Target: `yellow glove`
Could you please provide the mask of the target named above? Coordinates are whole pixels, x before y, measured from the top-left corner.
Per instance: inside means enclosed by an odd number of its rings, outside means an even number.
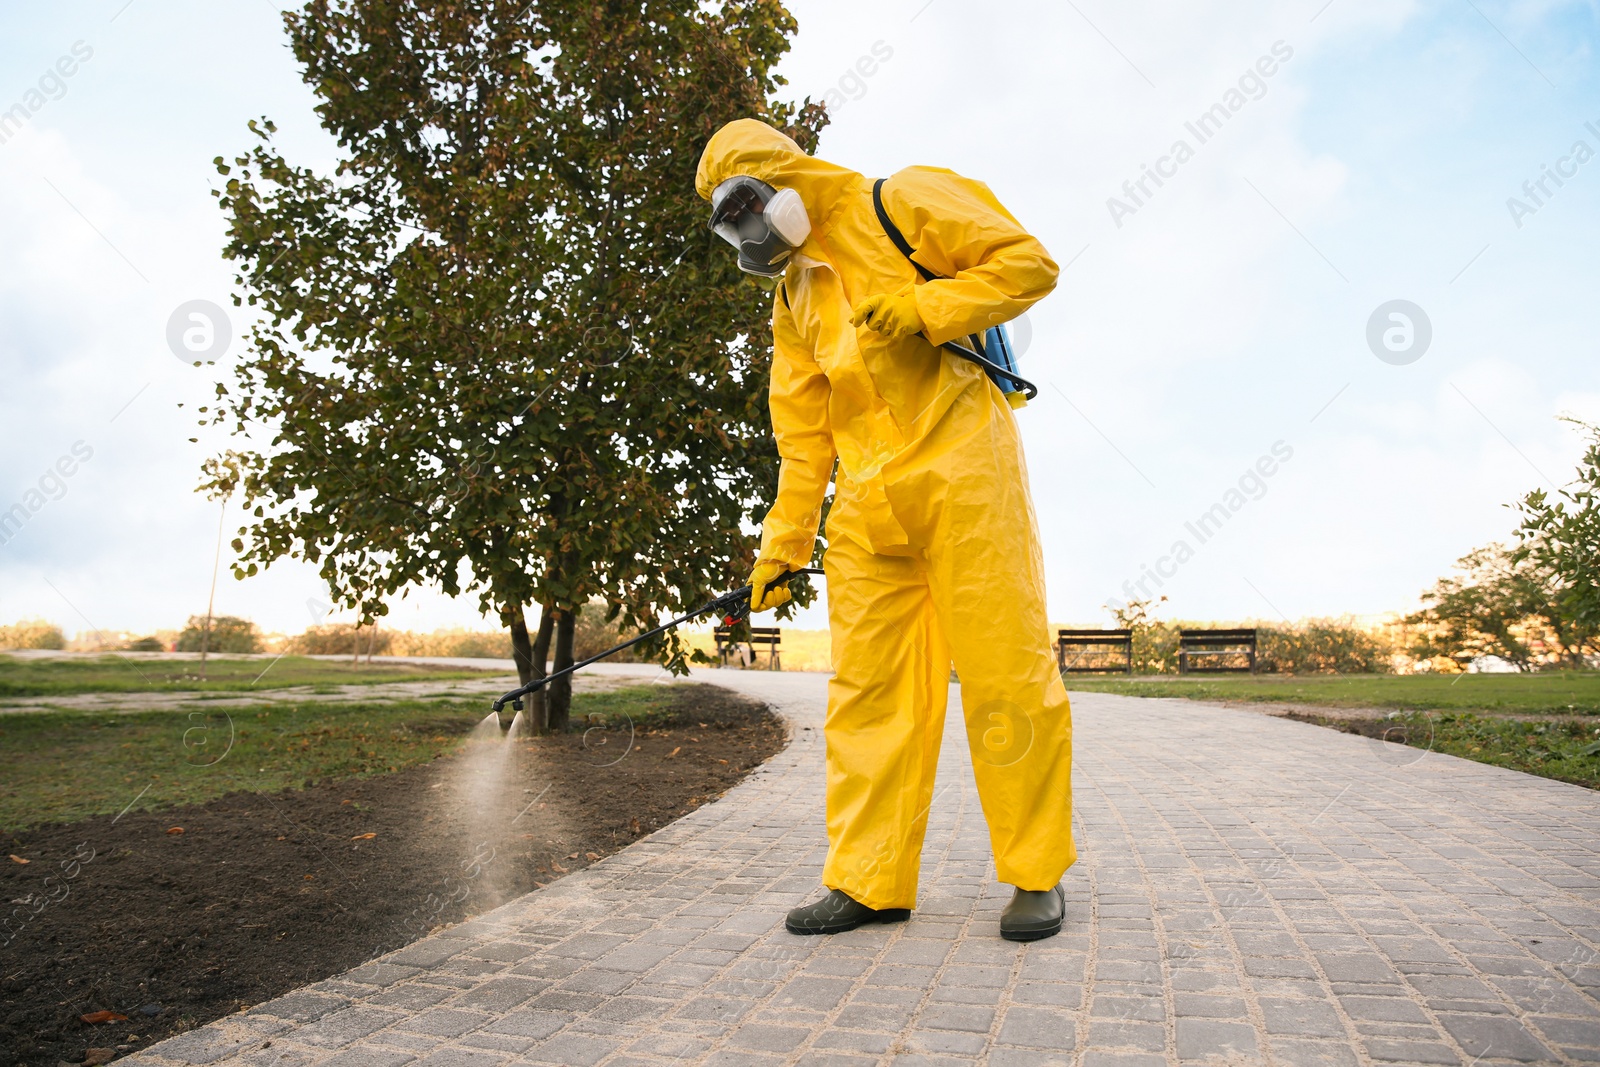
[[[787,583],[772,584],[781,575],[787,573],[789,569],[785,564],[774,561],[758,561],[750,576],[749,583],[752,589],[751,600],[751,612],[762,611],[775,608],[791,600],[791,596]]]
[[[851,323],[859,327],[864,323],[873,330],[890,338],[898,339],[921,332],[924,327],[914,296],[909,293],[901,294],[880,294],[869,297],[854,308]]]

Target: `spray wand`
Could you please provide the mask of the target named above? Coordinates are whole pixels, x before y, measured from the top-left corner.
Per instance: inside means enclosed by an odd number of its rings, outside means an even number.
[[[616,646],[547,676],[537,678],[525,685],[506,693],[494,701],[493,708],[497,714],[507,702],[517,711],[523,710],[522,697],[538,690],[558,679],[683,623],[713,612],[721,614],[725,625],[732,625],[749,617],[752,587],[748,585],[715,598],[701,607],[652,629]],[[820,575],[824,573],[820,568],[802,568],[782,574],[769,585],[785,583],[803,575]]]

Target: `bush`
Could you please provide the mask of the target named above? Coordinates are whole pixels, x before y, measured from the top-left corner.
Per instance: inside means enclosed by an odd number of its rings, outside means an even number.
[[[287,652],[308,655],[341,655],[370,654],[377,655],[389,654],[395,638],[394,632],[365,626],[359,630],[350,622],[312,627],[287,642]]]
[[[1267,625],[1258,627],[1258,671],[1262,673],[1299,674],[1371,674],[1392,672],[1391,649],[1387,643],[1367,631],[1347,623],[1327,620],[1309,620],[1295,625]]]
[[[29,620],[6,626],[0,626],[0,649],[24,649],[63,650],[66,646],[64,635],[59,627],[41,620]]]
[[[161,652],[166,650],[166,645],[158,637],[148,636],[129,641],[125,647],[124,651],[145,652]]]
[[[209,639],[205,637],[206,616],[191,616],[176,643],[176,651],[201,652],[203,642],[210,653],[259,653],[262,648],[260,635],[254,623],[248,620],[230,616],[213,616],[210,621]]]
[[[1372,632],[1346,621],[1310,620],[1295,624],[1237,624],[1257,628],[1257,669],[1258,673],[1297,674],[1336,673],[1393,673],[1393,642],[1387,635]],[[1234,624],[1188,621],[1162,621],[1152,618],[1152,613],[1166,598],[1158,600],[1136,600],[1113,610],[1118,628],[1133,630],[1133,671],[1139,674],[1177,674],[1180,631],[1184,629],[1211,629],[1234,628]]]
[[[607,608],[603,601],[595,600],[584,606],[575,624],[573,651],[574,662],[580,661],[621,643],[631,635],[624,635],[618,626],[606,618]],[[636,657],[631,649],[607,658],[607,662],[636,662]]]
[[[511,639],[509,633],[501,631],[473,631],[458,629],[451,629],[422,634],[401,631],[393,633],[393,640],[389,647],[389,655],[416,656],[512,659]]]

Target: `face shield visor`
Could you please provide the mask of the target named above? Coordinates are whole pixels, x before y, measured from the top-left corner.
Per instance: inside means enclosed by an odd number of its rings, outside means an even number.
[[[739,251],[738,266],[747,273],[767,278],[779,277],[784,271],[790,254],[803,243],[810,232],[810,223],[798,193],[791,189],[778,190],[752,177],[740,175],[728,179],[718,185],[712,195],[711,229]]]

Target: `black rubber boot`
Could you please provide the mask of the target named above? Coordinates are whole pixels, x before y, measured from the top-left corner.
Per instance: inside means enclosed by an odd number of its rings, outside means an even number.
[[[1050,890],[1040,891],[1015,890],[1013,898],[1003,911],[1000,922],[1001,937],[1014,941],[1031,941],[1053,936],[1060,931],[1064,917],[1064,890],[1058,885]]]
[[[789,932],[797,934],[830,934],[846,931],[868,923],[894,923],[907,921],[911,909],[874,909],[858,902],[842,891],[834,888],[824,897],[810,904],[793,909],[787,914],[786,927]]]

